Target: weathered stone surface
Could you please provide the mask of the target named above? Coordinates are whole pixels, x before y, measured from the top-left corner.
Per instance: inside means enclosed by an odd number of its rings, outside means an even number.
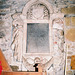
[[[62,13],[67,14],[75,14],[75,7],[69,7],[67,8],[62,8],[61,11]]]
[[[7,50],[2,52],[4,53],[6,60],[7,60],[9,64],[11,64],[13,60],[13,54],[12,50]]]
[[[75,27],[75,17],[71,17],[71,25],[74,25]]]
[[[63,23],[62,19],[61,19],[58,18],[54,20],[53,24],[53,28],[54,28],[58,29],[63,30]]]
[[[1,19],[0,22],[1,25],[4,24],[4,23]]]
[[[68,52],[68,54],[74,54],[72,52]]]
[[[71,4],[75,4],[75,0],[69,0],[68,2]]]
[[[71,56],[67,56],[67,59],[71,59]]]
[[[16,13],[12,15],[12,18],[15,19],[20,18],[18,17],[22,14],[20,13]]]
[[[71,22],[70,17],[65,17],[65,25],[67,25],[67,26],[71,25]]]
[[[9,66],[11,67],[13,71],[18,71],[19,67],[17,66]]]
[[[5,35],[3,31],[0,31],[0,38],[3,38]]]
[[[65,17],[65,25],[70,26],[71,25],[75,26],[75,17]]]
[[[65,35],[66,39],[68,39],[69,41],[73,41],[74,43],[75,39],[75,28],[72,28],[66,31],[66,37]]]
[[[73,75],[72,71],[68,71],[67,70],[66,75]]]
[[[67,59],[67,63],[71,63],[71,60],[69,59]]]

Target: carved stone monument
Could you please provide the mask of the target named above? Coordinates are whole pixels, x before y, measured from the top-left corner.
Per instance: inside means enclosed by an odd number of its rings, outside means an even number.
[[[13,18],[13,35],[12,44],[12,48],[14,52],[14,55],[15,61],[18,61],[22,63],[26,69],[30,71],[34,71],[34,69],[33,65],[35,65],[37,63],[41,63],[43,67],[43,71],[47,71],[50,74],[54,75],[55,73],[53,72],[57,72],[55,70],[61,71],[60,69],[64,66],[64,50],[63,43],[64,45],[63,34],[63,19],[64,15],[61,13],[54,13],[54,12],[53,8],[51,4],[45,0],[30,0],[26,5],[24,8],[22,13],[17,13],[12,16]],[[28,29],[27,28],[30,23],[35,25],[36,24],[38,23],[43,25],[40,30],[43,29],[41,30],[45,29],[43,27],[44,25],[42,24],[48,24],[49,29],[48,30],[49,33],[48,34],[49,44],[48,42],[49,48],[49,52],[45,53],[47,52],[44,53],[43,51],[38,53],[36,52],[37,53],[29,52],[27,54],[27,49],[28,31],[27,33]],[[43,33],[46,31],[42,32],[44,31],[41,32]],[[41,40],[43,38],[42,36]],[[45,49],[46,51],[48,50],[46,49]],[[32,30],[32,25],[31,28]],[[33,37],[32,39],[34,39]],[[57,60],[57,64],[56,62]],[[63,71],[65,70],[61,70]],[[36,44],[37,46],[37,43]],[[34,50],[34,47],[33,48]]]

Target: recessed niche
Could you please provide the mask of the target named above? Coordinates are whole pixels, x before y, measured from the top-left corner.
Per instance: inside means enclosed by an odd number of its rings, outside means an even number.
[[[49,24],[47,23],[28,23],[27,26],[27,41],[26,52],[29,53],[49,53],[50,52],[49,47]]]

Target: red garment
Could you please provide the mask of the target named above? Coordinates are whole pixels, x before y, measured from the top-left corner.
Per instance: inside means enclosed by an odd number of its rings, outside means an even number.
[[[1,75],[2,70],[1,61],[0,62],[0,75]]]

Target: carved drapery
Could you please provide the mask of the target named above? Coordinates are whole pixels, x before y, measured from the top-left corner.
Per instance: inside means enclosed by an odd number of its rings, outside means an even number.
[[[22,55],[21,54],[22,54],[22,41],[23,41],[23,22],[22,19],[20,18],[20,14],[19,13],[18,14],[15,14],[13,15],[13,36],[12,36],[12,49],[14,51],[14,58],[15,58],[15,61],[21,61],[22,60],[22,57],[21,57]],[[21,56],[20,55],[21,55]]]

